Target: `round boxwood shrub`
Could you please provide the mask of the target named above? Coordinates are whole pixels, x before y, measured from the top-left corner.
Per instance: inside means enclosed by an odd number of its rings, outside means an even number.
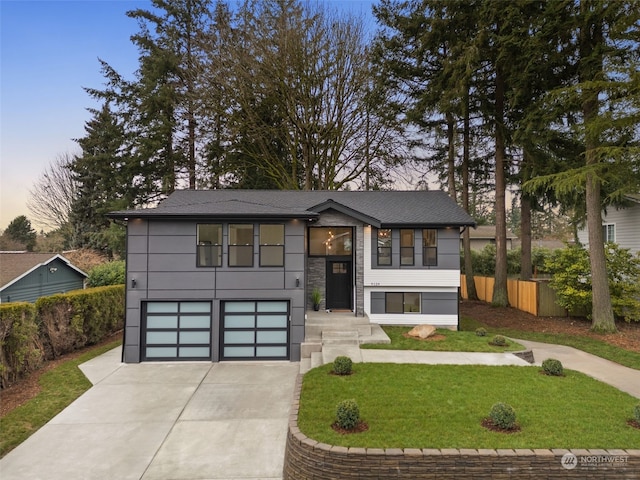
[[[338,427],[347,430],[351,430],[355,429],[359,422],[359,407],[354,399],[347,400],[344,400],[338,403],[336,410],[336,423]]]
[[[485,328],[481,327],[480,327],[475,330],[475,334],[478,336],[483,337],[487,335],[487,332]]]
[[[490,343],[493,345],[500,346],[505,346],[507,345],[507,341],[505,337],[501,335],[495,335],[491,341]]]
[[[333,365],[333,372],[338,375],[350,375],[352,372],[352,361],[349,357],[345,356],[339,356],[334,359]]]
[[[542,361],[542,368],[545,374],[553,376],[562,376],[564,375],[562,363],[558,359],[549,358]]]
[[[510,405],[500,402],[493,405],[490,411],[489,416],[494,425],[498,427],[506,430],[510,430],[515,428],[516,424],[516,415],[514,409]]]

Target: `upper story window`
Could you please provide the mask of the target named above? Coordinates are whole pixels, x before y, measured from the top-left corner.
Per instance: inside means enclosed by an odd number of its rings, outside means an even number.
[[[616,241],[615,236],[615,224],[604,224],[603,226],[602,224],[603,234],[603,238],[605,243],[611,242],[612,243]]]
[[[284,225],[280,224],[261,224],[259,233],[260,235],[259,241],[260,263],[260,267],[279,267],[284,266]]]
[[[353,243],[352,227],[313,227],[309,229],[309,256],[351,256]]]
[[[423,229],[423,266],[437,266],[437,229]]]
[[[197,224],[197,267],[220,267],[222,264],[222,224]]]
[[[253,224],[229,224],[229,231],[228,262],[230,267],[253,266]]]
[[[381,266],[388,266],[392,265],[392,238],[391,229],[379,229],[377,232],[377,264]]]
[[[414,229],[400,229],[400,265],[414,265]]]

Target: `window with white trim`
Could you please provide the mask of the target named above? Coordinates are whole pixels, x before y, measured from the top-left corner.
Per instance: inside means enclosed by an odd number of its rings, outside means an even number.
[[[604,224],[603,226],[602,224],[604,242],[606,243],[611,242],[609,243],[613,243],[616,241],[615,228],[615,224]]]

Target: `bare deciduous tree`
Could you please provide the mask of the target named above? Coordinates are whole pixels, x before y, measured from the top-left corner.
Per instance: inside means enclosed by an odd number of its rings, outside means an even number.
[[[68,152],[57,156],[55,160],[51,162],[29,190],[29,198],[27,206],[36,224],[40,227],[55,230],[64,230],[68,225],[72,202],[76,195],[78,186],[69,167],[74,161],[74,156]]]

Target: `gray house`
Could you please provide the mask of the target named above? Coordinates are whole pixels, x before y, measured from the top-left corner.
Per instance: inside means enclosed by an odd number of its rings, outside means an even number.
[[[640,253],[640,194],[629,194],[625,195],[626,205],[622,207],[616,207],[610,206],[607,210],[602,212],[602,226],[604,241],[607,242],[617,243],[620,247],[629,249],[631,253],[635,255]],[[586,225],[578,231],[578,239],[583,246],[588,247],[588,230]]]
[[[21,301],[34,302],[40,297],[83,288],[87,274],[73,265],[70,261],[61,255],[48,253],[10,252],[0,252],[0,303]]]
[[[124,362],[163,360],[207,360],[300,359],[300,347],[305,338],[305,322],[312,307],[311,292],[317,288],[322,294],[321,310],[347,312],[375,323],[407,325],[425,323],[452,328],[458,327],[459,247],[460,230],[475,223],[446,193],[437,191],[314,191],[184,190],[175,192],[155,208],[113,212],[109,216],[127,222],[127,303]]]

